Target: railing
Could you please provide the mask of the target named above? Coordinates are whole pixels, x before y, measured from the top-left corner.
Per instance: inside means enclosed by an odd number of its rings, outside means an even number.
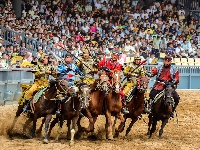
[[[21,83],[25,84],[29,84],[33,83],[34,79],[34,75],[30,72],[28,72],[26,71],[30,69],[22,69],[0,69],[0,105],[3,105],[10,102],[13,103],[13,102],[17,102],[19,98],[21,95],[21,89],[20,85]],[[180,73],[180,85],[179,83],[178,89],[200,89],[200,66],[187,66],[189,67],[176,66]],[[150,89],[153,85],[155,81],[155,77],[151,79],[149,83],[149,87]],[[152,65],[146,65],[147,71],[149,71],[154,67],[156,66]],[[75,79],[78,80],[78,78]]]
[[[186,12],[186,16],[190,13],[188,12],[192,12],[194,16],[194,18],[198,20],[200,23],[200,0],[180,0],[178,1],[179,7],[181,4],[184,8]]]
[[[24,32],[20,33],[17,32],[13,30],[11,30],[5,27],[1,26],[0,27],[0,36],[4,39],[5,43],[4,41],[5,46],[10,45],[10,44],[13,45],[19,44],[20,45],[23,43],[25,43],[25,49],[33,54],[33,56],[36,56],[39,47],[42,47],[42,49],[45,53],[50,54],[48,53],[52,52],[57,55],[57,56],[62,57],[66,54],[66,51],[55,48],[52,45],[52,43],[48,43],[48,45],[40,42],[33,38],[28,38],[30,37],[26,36]],[[14,42],[15,41],[17,42]]]

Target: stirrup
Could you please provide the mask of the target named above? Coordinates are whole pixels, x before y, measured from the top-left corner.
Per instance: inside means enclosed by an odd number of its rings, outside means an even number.
[[[173,111],[170,115],[171,118],[174,118],[175,116]]]
[[[25,105],[23,108],[23,113],[26,113],[28,110],[28,105]]]
[[[123,108],[122,111],[123,114],[128,114],[130,112],[126,109],[128,108]]]
[[[59,116],[61,112],[60,112],[59,108],[57,111],[56,109],[56,115],[58,115]]]
[[[151,113],[151,109],[149,108],[144,107],[144,113],[150,114]]]

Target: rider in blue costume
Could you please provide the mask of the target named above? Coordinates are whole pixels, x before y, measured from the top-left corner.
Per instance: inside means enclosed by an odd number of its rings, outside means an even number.
[[[71,54],[67,53],[65,56],[65,58],[64,63],[63,63],[59,65],[57,70],[60,72],[60,78],[67,80],[71,86],[75,89],[76,92],[77,90],[77,88],[74,83],[75,78],[75,74],[77,74],[81,76],[85,76],[84,75],[75,64],[74,65],[73,59]],[[57,109],[56,114],[59,115],[60,113],[60,106],[61,100],[58,100],[56,101],[57,105]]]

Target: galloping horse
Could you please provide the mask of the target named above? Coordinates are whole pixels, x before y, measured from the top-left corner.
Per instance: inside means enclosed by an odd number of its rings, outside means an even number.
[[[47,134],[48,129],[50,120],[51,120],[52,116],[55,112],[56,106],[55,101],[50,99],[56,99],[56,97],[58,94],[62,94],[69,95],[74,94],[74,91],[71,87],[70,89],[70,84],[66,81],[62,79],[56,79],[54,82],[53,79],[50,83],[50,85],[43,93],[36,103],[34,105],[34,102],[32,101],[34,109],[34,111],[29,119],[29,120],[33,121],[33,126],[31,132],[31,137],[33,137],[35,136],[36,124],[38,118],[43,117],[45,118],[45,130],[44,139],[44,143],[48,143]],[[15,117],[11,126],[10,130],[11,132],[18,118],[23,111],[23,110],[22,106],[19,106]]]
[[[71,139],[70,141],[70,145],[73,145],[74,143],[75,127],[79,118],[80,113],[82,108],[87,108],[89,103],[89,86],[85,84],[80,84],[79,87],[79,91],[78,96],[67,99],[65,102],[61,103],[62,110],[61,111],[61,115],[54,119],[51,123],[49,131],[48,136],[50,136],[52,130],[55,125],[58,121],[59,118],[60,123],[59,125],[58,134],[56,138],[56,140],[58,140],[61,130],[61,129],[63,125],[63,121],[66,120],[67,120],[67,124],[68,130],[67,135],[67,139]],[[70,126],[72,120],[71,138],[70,135]]]
[[[168,121],[169,117],[170,119],[170,115],[172,112],[172,108],[174,104],[173,94],[175,90],[175,88],[170,83],[165,85],[167,87],[155,97],[153,101],[154,105],[153,103],[152,113],[150,114],[149,115],[148,132],[149,137],[150,139],[153,133],[154,133],[156,129],[157,121],[161,120],[162,122],[161,129],[159,131],[159,137],[160,139],[163,133],[163,130]]]
[[[140,77],[137,79],[138,81],[136,95],[132,97],[131,101],[128,104],[127,102],[127,107],[129,111],[129,113],[128,114],[124,114],[125,122],[127,118],[131,118],[132,119],[130,124],[126,131],[125,138],[131,130],[131,129],[133,125],[138,119],[138,117],[142,114],[144,107],[144,98],[145,94],[144,94],[148,87],[148,78],[146,77]],[[120,132],[124,131],[125,123],[121,122],[121,123],[116,131],[115,136],[118,136]]]
[[[121,114],[122,104],[120,92],[121,81],[120,80],[120,72],[114,72],[112,78],[113,76],[112,83],[112,88],[106,97],[105,107],[106,111],[105,113],[106,119],[106,135],[107,139],[112,140],[113,138],[114,127],[113,125],[111,116],[115,116],[117,118],[121,120],[121,123],[125,123],[123,122],[125,121],[123,115]],[[115,123],[114,124],[115,126]]]
[[[90,99],[88,108],[84,109],[82,109],[82,114],[88,118],[89,120],[89,125],[87,128],[83,128],[80,124],[81,117],[79,120],[77,124],[78,126],[78,130],[81,131],[89,133],[90,132],[94,132],[94,125],[97,119],[98,115],[101,115],[103,112],[104,107],[103,106],[105,98],[105,94],[106,96],[108,92],[111,87],[111,85],[109,81],[109,77],[107,76],[105,71],[102,71],[100,75],[99,74],[100,78],[95,80],[95,81],[90,87],[91,90],[90,95]]]

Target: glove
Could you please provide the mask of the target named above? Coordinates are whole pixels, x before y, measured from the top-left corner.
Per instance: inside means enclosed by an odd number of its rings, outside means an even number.
[[[164,80],[164,84],[167,86],[169,83],[170,82],[166,80],[165,82]]]

